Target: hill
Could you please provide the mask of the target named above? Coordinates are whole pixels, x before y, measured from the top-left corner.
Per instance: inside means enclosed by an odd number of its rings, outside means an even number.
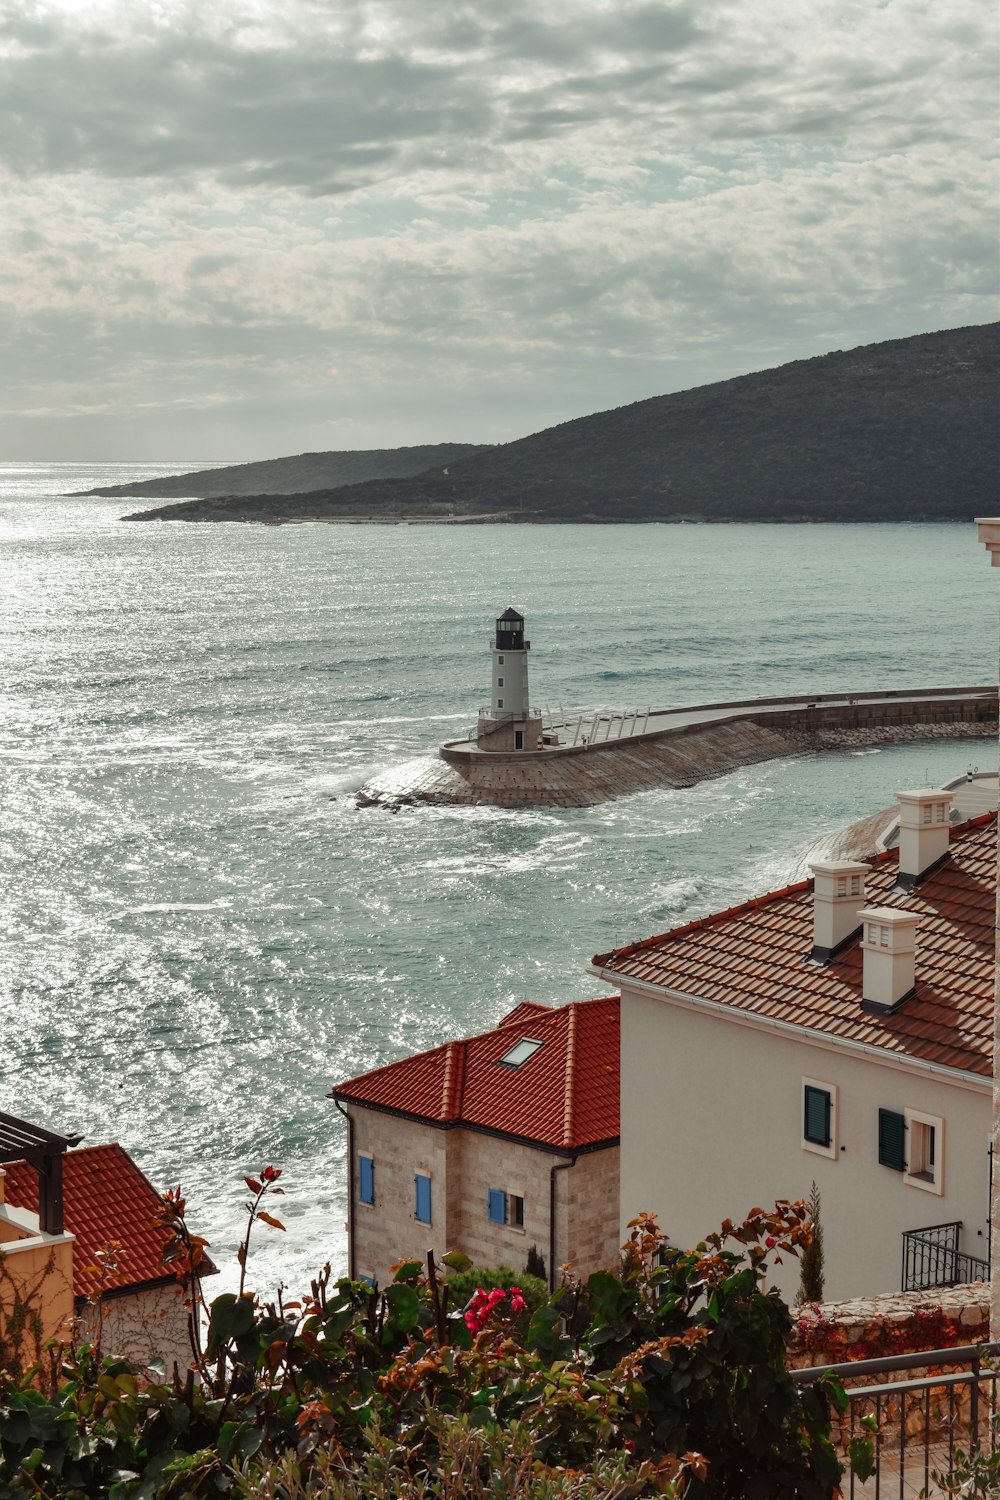
[[[98,487],[78,494],[113,496],[118,495],[172,498],[253,495],[264,490],[289,494],[326,489],[368,481],[412,475],[434,467],[446,466],[453,460],[478,451],[478,445],[445,443],[384,450],[362,450],[318,452],[160,477],[117,486]]]
[[[241,520],[502,518],[539,521],[796,520],[830,521],[966,520],[995,508],[1000,457],[996,416],[1000,354],[1000,323],[926,334],[793,362],[776,368],[582,417],[502,446],[484,448],[416,475],[341,486],[294,497],[270,495],[160,509],[131,519],[166,518]]]

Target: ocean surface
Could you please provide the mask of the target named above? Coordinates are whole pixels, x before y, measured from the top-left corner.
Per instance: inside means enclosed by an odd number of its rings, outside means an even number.
[[[592,955],[785,883],[822,833],[893,802],[894,791],[996,764],[996,743],[978,739],[816,755],[753,767],[691,789],[642,794],[595,810],[356,810],[352,793],[375,771],[432,754],[438,741],[465,733],[489,693],[491,621],[509,603],[528,617],[533,700],[554,707],[636,709],[771,694],[996,681],[1000,584],[971,526],[392,526],[121,524],[135,500],[60,498],[65,491],[168,471],[167,465],[0,466],[0,565],[3,587],[0,741],[0,1108],[91,1141],[121,1140],[158,1187],[180,1184],[223,1272],[211,1291],[233,1285],[246,1173],[269,1161],[284,1168],[286,1234],[264,1228],[251,1255],[251,1284],[301,1289],[323,1261],[346,1267],[345,1133],[328,1093],[332,1083],[450,1037],[490,1027],[521,998],[558,1003],[602,992],[585,968]],[[171,472],[202,467],[196,454]]]

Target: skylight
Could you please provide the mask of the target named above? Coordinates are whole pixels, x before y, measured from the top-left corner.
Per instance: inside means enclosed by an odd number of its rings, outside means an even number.
[[[519,1068],[532,1057],[543,1044],[542,1041],[524,1037],[499,1060],[501,1066]]]

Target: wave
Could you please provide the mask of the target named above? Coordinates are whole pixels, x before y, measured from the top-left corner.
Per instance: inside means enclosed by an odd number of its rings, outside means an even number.
[[[167,902],[150,904],[122,910],[112,915],[110,920],[116,920],[131,916],[188,911],[194,912],[224,910],[230,907],[232,903],[229,898],[218,898],[214,902],[202,903]]]

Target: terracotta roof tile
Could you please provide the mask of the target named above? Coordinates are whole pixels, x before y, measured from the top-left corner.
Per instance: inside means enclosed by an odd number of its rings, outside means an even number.
[[[528,1003],[518,1006],[495,1030],[420,1053],[339,1084],[331,1092],[333,1097],[422,1118],[443,1126],[467,1125],[493,1130],[550,1146],[573,1150],[618,1138],[619,1130],[619,1002],[617,996],[551,1008]],[[526,1036],[542,1042],[541,1047],[518,1068],[503,1065],[500,1060]]]
[[[695,995],[719,1004],[983,1076],[991,1076],[997,838],[997,815],[991,812],[951,831],[950,857],[909,893],[894,890],[898,861],[895,851],[869,862],[866,902],[919,912],[922,919],[917,929],[916,992],[894,1016],[873,1016],[860,1011],[862,959],[858,940],[823,967],[804,961],[812,946],[812,881],[804,881],[593,959],[609,978],[634,979]]]
[[[91,1272],[97,1252],[114,1242],[123,1246],[118,1273],[106,1284],[118,1288],[138,1286],[171,1275],[159,1261],[165,1237],[151,1226],[160,1201],[158,1192],[119,1144],[108,1144],[70,1150],[63,1157],[64,1220],[66,1229],[74,1235],[74,1295],[90,1296],[98,1289],[99,1277]],[[25,1160],[5,1164],[5,1197],[14,1206],[38,1212],[37,1173]],[[206,1271],[216,1270],[210,1263]]]

